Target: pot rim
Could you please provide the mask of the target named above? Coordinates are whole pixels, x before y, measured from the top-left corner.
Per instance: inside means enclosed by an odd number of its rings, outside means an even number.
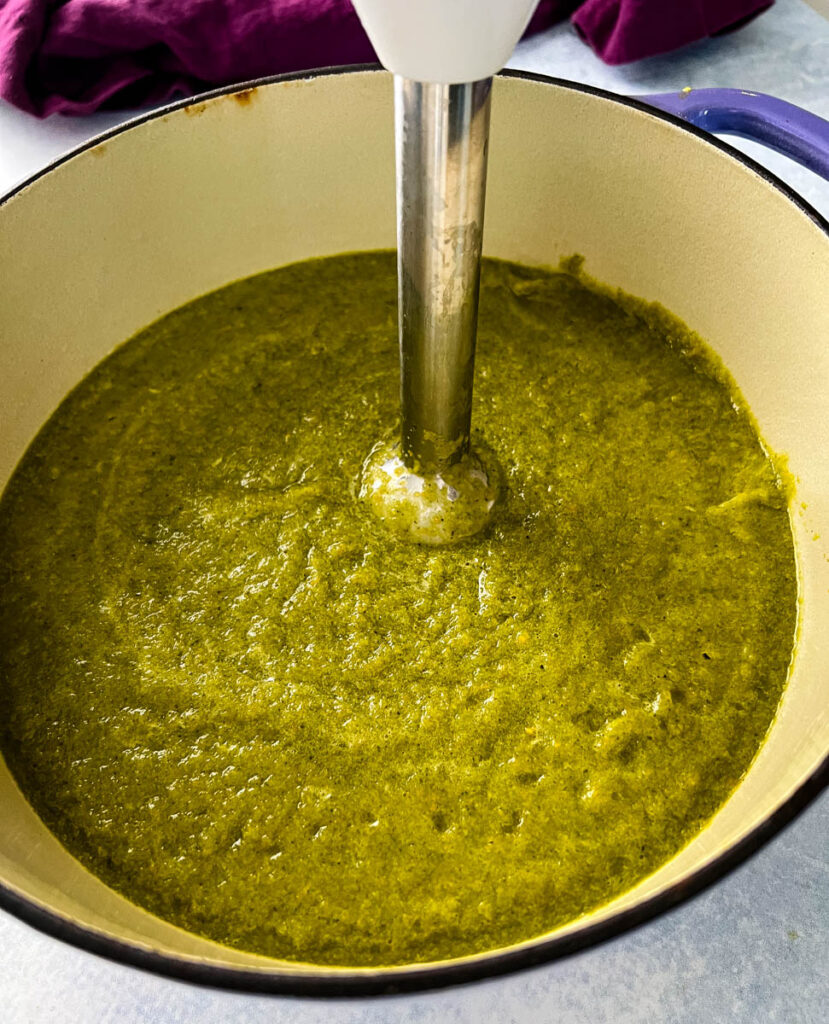
[[[454,961],[398,967],[322,969],[318,974],[304,965],[301,970],[233,967],[152,950],[106,934],[65,917],[27,897],[0,881],[0,908],[43,933],[110,960],[199,985],[246,992],[333,998],[391,994],[440,988],[507,974],[560,959],[632,930],[690,899],[741,865],[802,812],[829,783],[829,751],[813,772],[805,778],[784,802],[742,838],[683,879],[639,904],[573,933],[538,938],[516,948],[497,950]],[[645,113],[709,144],[736,161],[770,184],[829,237],[829,222],[811,204],[769,170],[729,144],[671,114],[663,112],[638,99],[588,85],[531,72],[505,69],[498,76],[523,80],[585,94]],[[348,74],[386,71],[378,64],[358,64],[322,68],[269,76],[225,86],[172,102],[139,115],[101,133],[56,158],[0,196],[0,206],[67,161],[129,130],[192,105],[269,85]]]

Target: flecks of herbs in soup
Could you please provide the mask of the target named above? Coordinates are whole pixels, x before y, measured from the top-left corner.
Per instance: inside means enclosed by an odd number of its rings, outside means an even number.
[[[11,480],[0,507],[0,736],[7,763],[36,811],[71,852],[112,887],[162,917],[219,942],[277,957],[328,964],[379,965],[453,957],[525,940],[593,909],[649,874],[686,843],[730,794],[764,739],[786,680],[796,619],[796,575],[785,490],[731,381],[699,341],[663,311],[588,287],[574,276],[489,260],[483,270],[474,426],[500,461],[505,486],[488,532],[454,547],[426,548],[390,538],[355,497],[362,460],[399,415],[394,259],[385,253],[352,255],[294,265],[228,286],[172,312],[113,353],[72,392],[41,432]]]

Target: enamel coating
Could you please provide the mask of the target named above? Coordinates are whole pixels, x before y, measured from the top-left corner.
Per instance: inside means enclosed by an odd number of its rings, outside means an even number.
[[[592,276],[668,307],[709,341],[735,377],[772,449],[785,454],[798,488],[792,512],[800,572],[800,642],[788,689],[766,744],[737,791],[704,831],[663,868],[612,903],[554,932],[515,947],[450,962],[376,970],[327,969],[273,961],[218,946],[170,926],[127,902],[81,868],[44,828],[0,765],[0,905],[45,931],[102,955],[200,983],[251,990],[328,995],[389,992],[463,982],[559,957],[645,921],[721,877],[790,820],[827,781],[829,621],[829,289],[829,226],[802,200],[756,164],[698,130],[638,102],[565,82],[512,73],[494,81],[485,253],[528,263],[556,264],[560,257],[580,251]],[[227,89],[152,113],[95,140],[12,192],[0,205],[0,482],[6,479],[34,434],[71,387],[119,342],[166,311],[231,280],[306,257],[395,245],[392,79],[374,68],[293,76]]]

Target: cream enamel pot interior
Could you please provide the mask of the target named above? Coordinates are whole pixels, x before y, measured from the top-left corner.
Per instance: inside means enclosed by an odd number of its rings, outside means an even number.
[[[495,82],[485,252],[529,263],[555,264],[561,256],[581,252],[591,276],[665,305],[710,341],[738,382],[771,449],[785,454],[798,486],[792,516],[798,551],[801,595],[799,646],[788,689],[766,744],[735,794],[697,838],[658,872],[607,906],[546,936],[506,950],[439,964],[372,970],[332,969],[278,962],[222,947],[164,923],[115,894],[74,861],[43,826],[0,763],[0,905],[52,934],[114,958],[205,983],[259,990],[329,994],[397,990],[475,978],[559,956],[644,920],[719,877],[783,824],[825,783],[829,742],[829,413],[829,236],[826,224],[775,180],[740,155],[670,117],[592,89],[514,74]],[[5,481],[36,432],[71,387],[120,341],[173,307],[237,278],[308,257],[395,245],[392,83],[384,72],[365,69],[281,79],[167,108],[101,138],[12,193],[0,208],[0,481]]]

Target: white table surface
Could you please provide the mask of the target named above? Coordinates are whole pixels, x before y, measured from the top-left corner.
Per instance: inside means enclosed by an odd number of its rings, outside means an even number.
[[[439,992],[371,1000],[320,1001],[244,995],[202,989],[115,964],[65,945],[0,912],[0,1023],[8,1024],[166,1024],[221,1021],[230,1024],[308,1024],[323,1020],[332,1024],[542,1024],[546,1022],[636,1024],[691,1024],[827,1024],[829,1009],[829,791],[750,861],[701,896],[634,932],[560,962],[504,978]],[[627,94],[665,91],[686,86],[735,86],[773,93],[829,118],[829,23],[801,0],[778,0],[776,7],[739,33],[699,43],[679,53],[616,69],[603,66],[565,24],[519,46],[511,66],[590,83]],[[53,118],[41,123],[0,102],[0,193],[91,135],[120,122],[125,115],[107,114],[84,119]],[[738,145],[769,167],[829,217],[829,185],[810,173],[747,142]]]

